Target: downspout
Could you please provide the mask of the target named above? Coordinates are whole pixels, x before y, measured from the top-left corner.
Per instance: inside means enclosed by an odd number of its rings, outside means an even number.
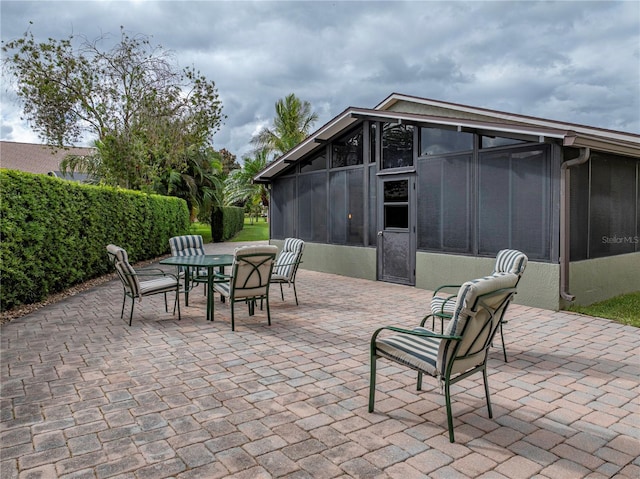
[[[590,157],[590,149],[587,147],[580,149],[579,157],[562,163],[561,168],[561,176],[560,195],[561,199],[560,222],[560,297],[565,300],[571,302],[575,301],[575,296],[569,293],[570,242],[570,173],[569,168],[586,163]]]

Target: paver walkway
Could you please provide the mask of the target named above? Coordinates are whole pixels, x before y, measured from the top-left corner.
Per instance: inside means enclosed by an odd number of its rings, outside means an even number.
[[[248,318],[245,308],[238,308],[235,333],[230,331],[229,308],[216,298],[214,323],[205,322],[205,300],[199,289],[192,295],[180,321],[165,312],[161,296],[145,298],[135,309],[132,328],[120,319],[121,285],[115,280],[1,326],[1,373],[0,474],[1,478],[116,478],[120,479],[255,478],[525,478],[640,477],[640,337],[638,330],[606,320],[512,305],[505,330],[509,361],[504,363],[499,347],[492,350],[488,369],[495,418],[487,418],[481,378],[465,380],[452,388],[456,444],[449,444],[443,398],[435,381],[425,378],[424,391],[415,392],[415,374],[380,360],[375,414],[367,413],[370,334],[380,325],[414,326],[424,313],[430,292],[419,289],[301,270],[298,279],[299,306],[295,306],[292,290],[286,290],[284,303],[275,287],[272,293],[272,327],[267,326],[265,311]],[[211,252],[235,245],[207,245]]]

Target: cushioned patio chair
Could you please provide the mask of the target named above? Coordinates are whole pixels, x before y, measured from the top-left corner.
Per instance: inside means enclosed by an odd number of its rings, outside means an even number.
[[[424,327],[425,322],[429,316],[424,319],[419,327],[408,329],[388,326],[380,328],[372,335],[370,346],[371,362],[369,404],[369,413],[374,411],[376,379],[376,363],[379,358],[384,358],[417,371],[417,390],[421,390],[423,374],[427,374],[438,379],[444,391],[450,442],[454,442],[454,434],[450,392],[450,386],[476,373],[482,373],[483,377],[488,414],[491,419],[492,411],[487,376],[487,360],[490,344],[500,324],[502,315],[515,293],[515,286],[518,280],[517,275],[510,273],[501,273],[464,283],[459,290],[452,318],[443,334],[438,334]]]
[[[249,315],[253,315],[255,306],[257,300],[266,302],[268,324],[271,325],[269,302],[269,285],[278,247],[270,245],[248,246],[235,249],[233,262],[230,275],[216,273],[217,280],[212,287],[224,298],[228,298],[231,311],[231,330],[235,331],[235,303],[240,301],[248,303]]]
[[[276,283],[280,285],[281,297],[284,302],[283,284],[288,284],[289,287],[293,286],[296,305],[299,305],[298,301],[295,281],[298,268],[301,262],[303,252],[305,245],[303,240],[295,238],[286,238],[284,242],[282,250],[278,256],[276,261],[271,279],[271,283]]]
[[[204,243],[201,235],[184,235],[170,238],[169,242],[172,256],[184,256],[205,255]],[[185,305],[188,306],[188,295],[194,283],[202,283],[206,284],[207,280],[207,268],[189,268],[188,275],[189,282],[185,281],[185,286],[184,290],[185,298]],[[187,272],[185,267],[179,266],[178,271],[181,276]],[[206,295],[206,287],[205,292]]]
[[[430,306],[432,321],[432,328],[435,329],[435,320],[440,318],[441,328],[442,332],[444,320],[450,319],[454,312],[457,296],[451,292],[460,288],[461,284],[453,284],[451,285],[443,285],[437,288],[434,292],[430,302]],[[527,255],[517,250],[505,249],[497,252],[493,275],[508,272],[518,275],[518,283],[526,267],[528,260]],[[504,359],[506,363],[507,357],[502,325],[506,323],[503,316],[500,326],[500,333],[502,344]]]
[[[160,269],[148,269],[137,271],[129,264],[127,252],[122,248],[111,244],[106,247],[109,258],[115,268],[117,274],[122,283],[124,291],[123,301],[121,313],[121,318],[123,318],[126,299],[129,296],[132,300],[129,322],[129,326],[131,326],[134,307],[136,299],[142,300],[143,297],[163,293],[165,301],[165,311],[168,312],[167,295],[168,292],[175,292],[174,313],[177,307],[178,315],[178,319],[181,319],[180,309],[179,294],[181,284],[178,276],[167,273]]]

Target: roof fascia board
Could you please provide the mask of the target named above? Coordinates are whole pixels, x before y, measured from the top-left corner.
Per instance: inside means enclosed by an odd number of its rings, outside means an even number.
[[[376,110],[387,110],[394,104],[401,101],[442,108],[446,108],[452,110],[472,114],[489,116],[501,120],[513,121],[521,123],[549,128],[568,130],[573,130],[578,132],[602,136],[605,132],[608,137],[619,139],[624,141],[630,137],[636,137],[640,143],[640,135],[632,133],[621,132],[613,130],[551,120],[488,109],[447,102],[439,101],[402,94],[394,93],[373,108]]]

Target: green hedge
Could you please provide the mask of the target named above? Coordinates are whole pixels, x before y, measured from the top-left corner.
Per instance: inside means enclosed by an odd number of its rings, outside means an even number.
[[[244,208],[238,207],[223,207],[223,241],[233,238],[237,233],[243,229],[244,225]]]
[[[8,170],[0,170],[1,199],[0,204],[0,279],[2,286],[0,310],[5,311],[19,305],[41,301],[51,294],[110,271],[105,246],[111,242],[126,249],[132,262],[153,258],[169,251],[168,238],[187,233],[189,228],[189,214],[185,200],[107,187],[91,186],[47,176]]]
[[[240,207],[227,206],[225,207],[214,207],[211,211],[209,217],[199,213],[198,218],[200,222],[209,224],[211,229],[212,242],[218,242],[225,241],[234,237],[237,233],[243,229],[244,225],[244,209]]]

